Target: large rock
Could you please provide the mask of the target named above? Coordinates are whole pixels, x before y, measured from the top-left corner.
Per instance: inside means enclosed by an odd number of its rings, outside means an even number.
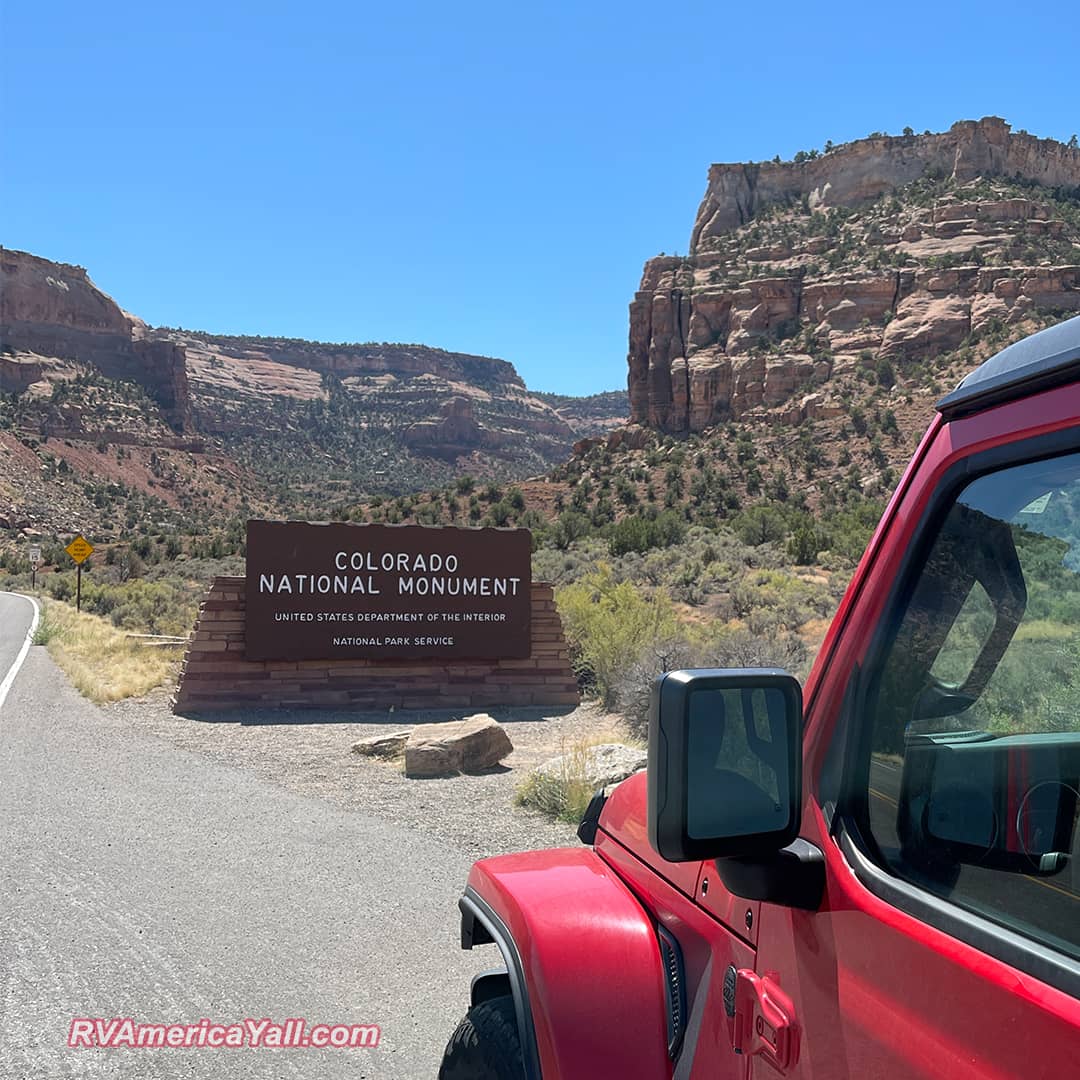
[[[513,750],[511,740],[501,725],[487,714],[478,714],[459,721],[421,726],[413,729],[405,745],[405,775],[417,778],[480,772],[495,766]]]
[[[0,392],[17,394],[22,392],[42,378],[43,372],[43,365],[39,357],[25,354],[21,356],[0,355]]]
[[[410,446],[421,451],[442,456],[455,457],[479,448],[495,449],[502,443],[499,434],[486,428],[476,420],[472,403],[465,397],[454,397],[443,406],[441,419],[437,421],[420,421],[409,426],[403,433],[404,440]]]
[[[896,273],[878,274],[868,273],[864,275],[850,275],[807,284],[802,290],[802,311],[810,325],[825,323],[834,331],[845,331],[856,329],[864,319],[880,324],[886,312],[894,308],[898,286]]]
[[[352,751],[356,754],[387,759],[393,759],[401,756],[411,733],[411,728],[403,731],[367,737],[353,744]]]
[[[882,354],[930,358],[959,346],[971,331],[971,301],[957,295],[936,295],[930,292],[922,292],[910,296],[899,306],[895,317],[884,330],[881,343]]]
[[[585,780],[593,787],[598,789],[616,784],[647,766],[647,752],[624,744],[609,743],[588,747],[584,752],[584,762],[577,754],[563,755],[552,759],[537,768],[536,772],[554,781],[562,781],[570,777],[576,778],[578,771],[583,771]]]

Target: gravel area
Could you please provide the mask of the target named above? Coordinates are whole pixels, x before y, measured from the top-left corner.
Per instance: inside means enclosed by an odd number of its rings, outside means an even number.
[[[621,719],[589,703],[569,712],[540,709],[493,709],[488,712],[506,728],[515,749],[500,768],[482,774],[419,780],[405,778],[399,766],[355,755],[350,747],[362,737],[402,730],[420,724],[459,718],[461,713],[412,712],[395,714],[292,710],[269,712],[241,711],[183,717],[171,714],[168,691],[160,690],[142,698],[123,701],[101,708],[109,723],[126,726],[233,767],[248,769],[298,794],[325,800],[449,842],[472,859],[526,849],[579,844],[573,827],[512,803],[515,790],[530,769],[557,755],[582,736],[619,740]]]

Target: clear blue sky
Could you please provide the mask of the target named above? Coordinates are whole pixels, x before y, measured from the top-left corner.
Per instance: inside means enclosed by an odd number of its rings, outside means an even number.
[[[583,393],[625,385],[627,309],[648,256],[685,251],[710,162],[764,159],[906,126],[942,130],[957,119],[995,114],[1035,134],[1065,139],[1080,128],[1077,7],[982,4],[469,3],[206,2],[0,2],[0,244],[87,266],[94,280],[125,308],[156,324],[334,340],[411,341],[510,359],[533,388]]]

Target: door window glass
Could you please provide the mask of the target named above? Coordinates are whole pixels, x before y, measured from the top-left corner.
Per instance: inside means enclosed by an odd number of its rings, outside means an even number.
[[[1080,959],[1080,461],[1077,454],[1000,470],[974,481],[961,492],[940,527],[907,598],[869,700],[873,726],[868,789],[869,829],[883,862],[900,877]]]

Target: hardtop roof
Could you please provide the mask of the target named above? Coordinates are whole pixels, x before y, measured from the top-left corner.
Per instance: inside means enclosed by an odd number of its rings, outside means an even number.
[[[938,402],[936,408],[948,421],[1007,401],[1014,400],[1080,377],[1080,315],[1029,336],[1007,347],[986,361],[963,380],[957,388]]]

